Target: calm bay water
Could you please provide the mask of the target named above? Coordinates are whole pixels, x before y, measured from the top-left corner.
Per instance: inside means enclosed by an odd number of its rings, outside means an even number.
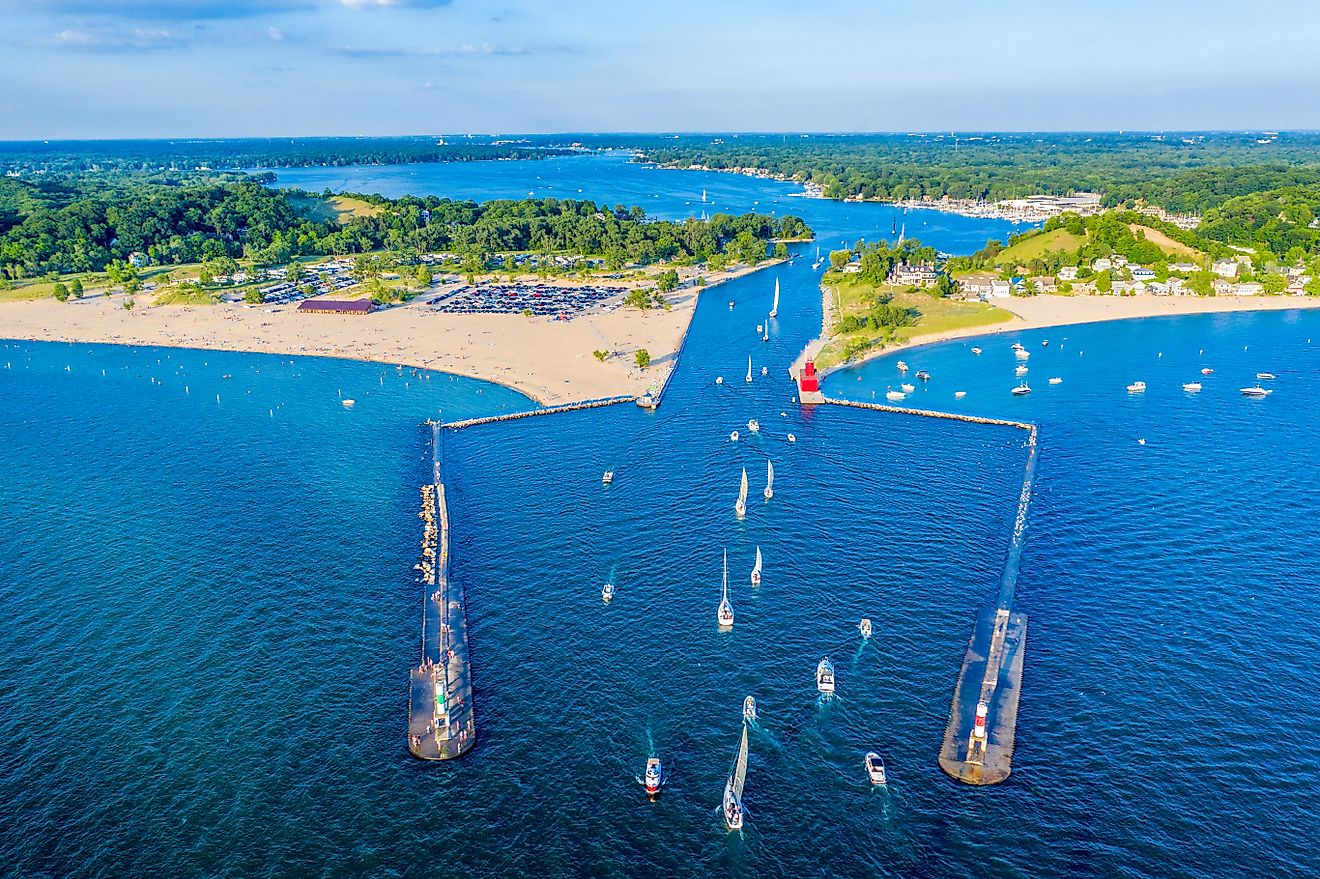
[[[489,384],[331,360],[10,342],[0,357],[0,605],[9,628],[0,669],[0,865],[21,876],[707,876],[1237,876],[1246,863],[1275,875],[1312,875],[1317,674],[1320,637],[1307,604],[1317,584],[1313,422],[1320,316],[1294,313],[1131,322],[1026,333],[1034,394],[1013,400],[1011,337],[936,346],[903,355],[935,376],[915,403],[1038,421],[1042,452],[1017,603],[1031,618],[1014,776],[1000,788],[972,789],[945,779],[934,761],[973,613],[997,588],[1025,455],[1020,431],[794,404],[784,370],[819,324],[819,295],[808,257],[705,294],[681,364],[659,413],[624,406],[480,427],[445,437],[456,575],[467,588],[481,741],[465,759],[435,767],[408,758],[403,742],[406,667],[418,651],[417,496],[428,452],[419,422],[526,408],[525,398]],[[892,209],[793,198],[791,186],[725,175],[659,171],[597,156],[532,163],[282,172],[290,185],[480,197],[555,194],[641,204],[660,217],[714,210],[799,212],[829,241],[888,235]],[[745,832],[726,835],[716,813],[748,692],[763,714],[752,740]],[[953,253],[971,250],[1006,227],[947,215],[910,213],[907,230]],[[891,357],[828,378],[830,392],[867,400],[899,381]],[[672,785],[651,805],[635,780],[652,748],[673,766]],[[737,625],[731,634],[715,631],[722,550],[728,548]],[[839,698],[819,704],[811,675],[825,652],[839,665]],[[871,790],[861,773],[861,754],[874,747],[891,763],[890,789]],[[1235,390],[1264,368],[1281,376],[1269,400],[1246,401]],[[756,337],[778,275],[785,294],[768,343]],[[738,524],[732,509],[742,466],[754,486],[747,520]],[[1196,398],[1177,390],[1205,364],[1217,370]],[[758,544],[767,557],[764,585],[752,590],[746,576]],[[760,500],[766,458],[776,462],[775,500]],[[620,591],[607,607],[598,590],[612,570]],[[872,617],[877,637],[863,645],[855,625]],[[1122,391],[1134,379],[1151,385],[1142,398]]]

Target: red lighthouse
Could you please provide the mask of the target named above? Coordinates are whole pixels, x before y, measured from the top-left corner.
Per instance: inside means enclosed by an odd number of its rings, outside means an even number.
[[[819,379],[813,361],[807,360],[799,376],[799,391],[802,393],[819,393]]]

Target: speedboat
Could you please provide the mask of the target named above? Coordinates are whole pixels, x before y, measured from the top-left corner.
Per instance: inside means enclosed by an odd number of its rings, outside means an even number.
[[[956,399],[961,399],[966,396],[967,392],[963,391],[956,391],[954,395]]]
[[[864,762],[865,768],[869,781],[874,785],[883,785],[887,784],[887,777],[885,767],[882,758],[875,752],[868,752],[865,756]]]
[[[1143,393],[1146,389],[1146,383],[1143,381],[1135,381],[1127,386],[1126,389],[1129,393]]]
[[[733,310],[735,306],[735,305],[734,301],[730,301],[729,304],[729,310]]]
[[[662,764],[658,757],[651,757],[647,760],[644,779],[645,790],[648,796],[653,799],[659,794],[662,786],[663,773]]]
[[[614,597],[615,591],[615,585],[611,582],[607,581],[602,588],[601,594],[604,601],[609,602]]]
[[[768,374],[768,367],[764,365],[761,369],[761,375],[763,376],[767,376]]]
[[[1052,385],[1057,385],[1062,383],[1063,379],[1060,377],[1050,377],[1047,382]]]
[[[1027,374],[1029,370],[1028,366],[1023,365],[1019,365],[1015,370],[1015,375],[1019,377]]]
[[[1240,391],[1245,396],[1256,398],[1263,398],[1269,395],[1272,391],[1264,388],[1258,384],[1258,386],[1241,388]]]
[[[929,372],[925,370],[920,370],[915,373],[915,377],[920,380],[924,381],[928,381],[932,378]]]
[[[341,401],[344,408],[351,408],[355,403],[355,399],[344,399]]]
[[[1015,396],[1023,396],[1027,395],[1032,391],[1025,382],[1012,389],[1011,393]]]
[[[606,485],[611,484],[614,477],[614,471],[608,470],[604,472],[602,478],[602,483]]]
[[[898,370],[901,372],[907,372],[909,368],[905,361],[899,360],[896,365]]]
[[[759,421],[755,419],[748,420],[747,427],[750,433],[758,433],[760,425],[759,426]]]
[[[916,389],[914,385],[907,383],[903,383],[900,387],[905,394],[910,393],[914,393]]]
[[[1209,376],[1215,371],[1211,368],[1201,368],[1201,374],[1205,376]]]
[[[1189,382],[1182,385],[1184,391],[1193,393],[1201,391],[1203,386],[1198,382]]]
[[[1045,339],[1047,340],[1042,340],[1041,344],[1042,344],[1043,347],[1048,347],[1050,343],[1049,340]]]
[[[824,657],[817,666],[816,677],[818,689],[821,693],[832,694],[835,692],[835,672],[834,667],[831,661],[828,657]]]
[[[859,626],[859,630],[863,638],[870,638],[872,633],[872,624],[870,618],[864,618],[860,620]]]
[[[979,347],[972,347],[971,350],[974,355],[980,355],[983,349]]]
[[[758,324],[756,328],[756,331],[758,335],[762,334],[764,330],[764,329],[763,325],[759,324]]]
[[[731,442],[737,442],[739,439],[739,433],[737,430],[733,430],[730,434],[729,438]]]
[[[718,385],[722,385],[724,382],[723,376],[718,376],[714,382]]]
[[[895,402],[904,401],[906,394],[900,391],[894,391],[891,389],[886,392],[886,399]]]
[[[796,443],[796,437],[792,432],[787,435],[787,441],[791,443]]]
[[[743,717],[745,721],[750,722],[757,720],[756,702],[753,696],[749,695],[745,699],[743,705]]]
[[[1025,347],[1019,342],[1014,342],[1011,347],[1015,351],[1025,350]]]
[[[1267,372],[1261,372],[1256,374],[1256,378],[1259,380],[1273,380],[1278,378],[1275,374]]]

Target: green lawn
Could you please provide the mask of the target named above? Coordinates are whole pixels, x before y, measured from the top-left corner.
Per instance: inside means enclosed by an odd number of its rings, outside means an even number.
[[[354,218],[374,216],[380,213],[381,207],[356,198],[336,195],[327,198],[317,197],[291,197],[290,201],[297,210],[308,218],[318,222],[330,221],[341,225]]]
[[[1046,233],[1029,238],[1005,249],[995,258],[995,262],[1001,265],[1011,265],[1024,264],[1041,257],[1048,253],[1062,251],[1073,252],[1086,243],[1086,236],[1073,234],[1062,227]]]
[[[825,279],[826,285],[837,292],[841,316],[860,314],[868,311],[880,293],[890,293],[893,304],[917,309],[921,313],[915,325],[888,331],[866,329],[841,334],[832,327],[827,331],[828,340],[817,355],[816,363],[819,368],[828,368],[875,350],[902,343],[916,336],[974,327],[994,325],[1011,319],[1011,313],[985,303],[943,299],[923,291],[912,291],[885,286],[878,287],[830,272]]]

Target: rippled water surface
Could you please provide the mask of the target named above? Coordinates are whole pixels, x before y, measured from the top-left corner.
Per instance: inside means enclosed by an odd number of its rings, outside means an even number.
[[[1041,454],[1016,606],[1031,618],[1013,776],[1002,786],[974,790],[946,779],[935,760],[973,614],[997,589],[1026,454],[1020,430],[826,407],[799,409],[784,370],[820,323],[812,245],[806,258],[704,294],[679,369],[657,414],[628,405],[448,432],[443,446],[454,534],[453,569],[468,597],[480,742],[470,755],[442,766],[411,760],[404,747],[405,671],[418,650],[417,495],[429,453],[420,421],[526,409],[526,399],[490,384],[326,359],[9,342],[0,363],[0,610],[7,624],[0,673],[0,873],[24,876],[1114,876],[1313,875],[1319,634],[1311,608],[1317,572],[1315,409],[1320,316],[1298,313],[1137,321],[1027,333],[1033,395],[1012,399],[1014,335],[934,346],[903,355],[934,375],[912,403],[1039,422]],[[317,169],[280,175],[295,186],[513,196],[553,186],[614,203],[658,193],[655,215],[699,214],[702,188],[715,210],[793,210],[829,241],[887,235],[896,221],[949,252],[969,251],[1006,227],[960,218],[793,198],[793,187],[723,175],[655,171],[606,157],[472,167]],[[746,788],[748,826],[726,835],[716,811],[748,692],[760,705]],[[828,377],[829,393],[868,401],[899,381],[892,357]],[[666,757],[673,779],[657,803],[647,804],[636,780],[651,749]],[[728,549],[737,626],[717,632],[721,553]],[[818,702],[813,666],[827,652],[839,668],[839,697]],[[887,791],[866,785],[860,758],[876,748],[891,766]],[[1247,401],[1236,391],[1262,369],[1279,374],[1270,399]],[[785,294],[768,343],[755,336],[778,275]],[[741,467],[754,486],[745,521],[732,513]],[[765,552],[765,582],[754,590],[746,577],[757,545]],[[1216,369],[1198,396],[1179,390],[1204,365]],[[767,458],[777,469],[773,501],[760,499]],[[599,585],[613,574],[619,595],[605,606]],[[877,636],[863,644],[855,625],[872,618]]]

